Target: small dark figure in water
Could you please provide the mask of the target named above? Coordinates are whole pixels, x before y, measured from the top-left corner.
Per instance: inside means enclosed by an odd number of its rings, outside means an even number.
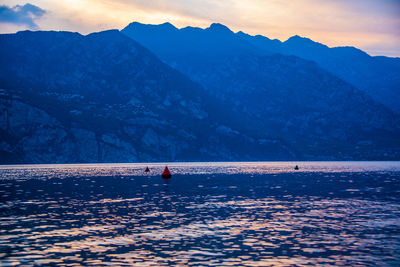
[[[171,174],[167,166],[166,166],[161,176],[163,177],[161,178],[167,179],[171,178],[172,175]]]
[[[299,170],[299,168],[297,164],[294,168],[294,170]]]
[[[145,172],[148,173],[150,172],[149,168],[147,167],[146,166]]]

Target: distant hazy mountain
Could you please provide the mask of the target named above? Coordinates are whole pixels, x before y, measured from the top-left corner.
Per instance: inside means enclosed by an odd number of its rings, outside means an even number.
[[[150,42],[141,42],[174,68],[162,62],[146,48],[116,30],[84,35],[67,32],[23,32],[0,35],[0,162],[40,163],[63,162],[120,162],[192,160],[253,160],[400,159],[400,127],[398,116],[357,89],[312,62],[292,56],[274,55],[260,56],[258,48],[239,38],[223,25],[215,24],[206,30],[191,28],[179,30],[168,24],[157,26],[145,26],[136,31]],[[189,77],[173,68],[186,73]]]
[[[272,40],[259,36],[253,38],[242,33],[234,33],[221,24],[213,24],[207,29],[194,28],[190,27],[178,29],[170,24],[154,25],[145,25],[138,23],[131,23],[122,32],[147,47],[167,63],[188,75],[194,80],[202,84],[209,92],[228,105],[232,106],[235,111],[247,116],[248,126],[267,136],[281,136],[291,147],[295,147],[301,151],[331,151],[327,154],[343,153],[347,154],[360,144],[372,144],[375,140],[383,138],[385,146],[397,149],[398,143],[396,135],[398,131],[398,117],[381,105],[376,103],[362,92],[317,64],[297,57],[274,53],[284,46],[280,41]],[[370,152],[376,149],[370,146]]]
[[[258,55],[259,51],[247,42],[236,37],[234,33],[225,26],[220,24],[213,24],[207,29],[203,29],[191,27],[187,27],[179,30],[169,23],[158,25],[147,25],[134,22],[121,31],[123,33],[137,41],[155,53],[164,61],[173,66],[186,72],[190,72],[193,67],[199,65],[206,68],[211,64],[225,61],[228,57],[252,54]]]
[[[400,114],[400,58],[394,58],[378,56],[373,57],[362,51],[353,47],[338,47],[330,48],[324,45],[302,37],[294,36],[282,43],[277,40],[271,40],[262,36],[252,36],[241,33],[236,34],[243,40],[245,40],[259,49],[266,52],[280,53],[286,55],[294,55],[305,59],[312,60],[319,64],[320,66],[334,74],[340,78],[362,90],[371,96],[377,101],[384,104]]]
[[[400,113],[400,58],[378,57],[372,57],[360,50],[353,47],[341,47],[331,48],[306,38],[295,36],[284,42],[270,39],[261,35],[253,36],[240,32],[235,34],[226,27],[220,24],[213,24],[206,29],[188,27],[179,30],[170,24],[154,25],[146,25],[134,22],[121,31],[146,46],[171,65],[175,65],[180,69],[189,71],[193,61],[199,60],[203,62],[205,57],[214,61],[226,55],[231,55],[235,56],[243,54],[268,55],[279,53],[285,55],[294,55],[304,59],[315,61],[321,67],[365,92],[379,102],[384,104],[393,110]]]

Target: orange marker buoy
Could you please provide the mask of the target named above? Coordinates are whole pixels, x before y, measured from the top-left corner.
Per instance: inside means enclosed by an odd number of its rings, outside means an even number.
[[[172,175],[171,174],[167,166],[166,166],[161,176],[166,179],[171,178]]]
[[[146,173],[150,172],[149,168],[147,166],[145,170]]]

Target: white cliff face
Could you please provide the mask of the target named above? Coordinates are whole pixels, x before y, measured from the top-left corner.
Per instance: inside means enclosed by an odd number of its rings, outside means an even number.
[[[58,121],[51,117],[44,111],[29,105],[23,103],[17,100],[11,102],[9,102],[9,106],[3,104],[1,108],[3,111],[4,116],[1,117],[2,120],[0,124],[2,129],[6,131],[7,123],[7,116],[8,118],[8,125],[10,130],[19,135],[27,135],[30,131],[34,131],[39,128],[51,125],[55,127],[61,127],[61,125]]]
[[[114,134],[107,134],[102,136],[99,146],[101,150],[100,152],[101,162],[111,162],[115,163],[122,162],[127,163],[131,162],[135,162],[138,160],[137,155],[136,149],[132,145],[131,143],[122,140]]]
[[[50,116],[44,111],[16,100],[15,100],[0,103],[0,110],[2,110],[2,116],[0,116],[0,123],[1,129],[9,135],[0,143],[0,149],[14,154],[23,155],[23,158],[28,162],[40,163],[41,162],[64,162],[69,156],[69,147],[72,143],[67,137],[67,132],[60,122]]]
[[[142,138],[141,140],[144,146],[148,148],[154,147],[154,148],[158,149],[159,145],[159,138],[156,132],[153,130],[149,128],[145,133]]]
[[[93,162],[91,161],[97,162],[99,159],[99,146],[96,137],[95,133],[84,129],[73,128],[71,131],[73,138],[75,146],[75,156],[77,162]]]
[[[13,100],[6,103],[0,103],[0,109],[2,112],[0,118],[0,126],[2,131],[7,132],[10,138],[4,138],[0,143],[0,150],[18,156],[21,162],[38,163],[55,163],[78,162],[133,162],[137,161],[137,153],[134,147],[130,143],[120,140],[116,135],[103,135],[102,138],[97,138],[95,132],[80,128],[76,128],[66,129],[59,121],[42,110],[17,100]]]
[[[372,102],[349,85],[321,69],[316,64],[296,58],[277,55],[265,57],[238,55],[232,50],[233,56],[211,64],[206,60],[203,64],[189,66],[183,70],[204,85],[197,84],[187,76],[165,64],[144,47],[117,31],[107,31],[86,36],[65,32],[20,32],[16,34],[0,35],[0,127],[0,163],[50,163],[109,162],[249,160],[372,159],[400,159],[399,120],[388,111]],[[205,59],[211,56],[204,50]]]

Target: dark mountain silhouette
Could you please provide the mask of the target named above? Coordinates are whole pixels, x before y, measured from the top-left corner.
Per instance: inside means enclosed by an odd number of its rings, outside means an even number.
[[[244,34],[237,34],[241,39],[247,41],[266,53],[278,53],[286,55],[294,55],[305,59],[314,61],[322,67],[340,78],[362,90],[379,102],[384,104],[400,114],[400,58],[394,58],[378,56],[372,57],[363,51],[353,47],[338,47],[330,48],[327,46],[299,36],[293,36],[283,43],[276,40],[272,41],[266,37],[258,36],[252,36]]]
[[[240,32],[235,34],[221,24],[212,24],[208,29],[192,28],[186,28],[179,30],[174,27],[174,34],[170,35],[156,25],[145,25],[138,23],[132,23],[122,30],[122,32],[143,44],[171,65],[177,64],[178,69],[185,70],[190,69],[190,61],[187,66],[184,65],[190,58],[213,57],[215,60],[221,56],[238,55],[244,54],[269,55],[278,53],[284,55],[292,55],[315,62],[321,67],[373,97],[376,101],[384,104],[396,112],[400,112],[400,58],[378,57],[371,57],[366,53],[354,47],[340,47],[330,48],[324,45],[299,36],[294,36],[283,42],[259,35],[253,36]],[[211,32],[217,32],[219,28],[224,29],[222,34],[212,35]],[[176,56],[177,51],[181,50],[186,51]],[[209,30],[216,27],[214,31]],[[221,25],[217,27],[213,25]]]
[[[193,82],[187,77],[158,60],[154,55],[131,39],[114,30],[83,36],[77,33],[61,32],[20,32],[16,34],[0,35],[0,65],[1,111],[1,162],[31,162],[35,163],[62,162],[120,162],[186,160],[227,160],[259,158],[272,158],[272,150],[278,158],[291,157],[286,148],[273,144],[260,146],[252,139],[244,134],[240,134],[219,122],[229,122],[230,112],[225,116],[220,112],[213,99],[209,98],[200,85]]]
[[[398,159],[400,148],[398,137],[400,132],[399,117],[353,86],[325,70],[315,63],[295,56],[261,53],[257,46],[239,37],[223,25],[215,24],[206,29],[192,28],[177,29],[169,23],[156,26],[131,24],[140,44],[115,30],[85,35],[67,32],[23,32],[0,35],[0,138],[0,162],[48,163],[53,162],[117,162],[195,160],[249,160]],[[160,57],[162,61],[150,52],[147,48]]]
[[[149,32],[143,36],[141,32],[158,27],[134,23],[127,26],[122,32],[147,47],[164,61],[173,66],[204,86],[209,92],[241,114],[247,116],[248,125],[268,136],[281,136],[290,144],[302,150],[306,147],[318,150],[322,148],[333,150],[347,150],[340,152],[346,154],[358,143],[365,144],[371,142],[359,140],[370,140],[384,136],[391,140],[386,145],[397,144],[395,135],[387,134],[398,127],[398,117],[374,101],[357,88],[341,79],[317,64],[299,57],[282,55],[273,51],[284,47],[281,42],[260,36],[252,37],[242,33],[235,34],[224,26],[213,24],[208,29],[192,28],[175,29],[170,37],[167,31],[156,35]],[[327,46],[304,40],[310,45],[322,50]],[[301,37],[295,37],[286,43],[296,42]],[[222,34],[214,34],[220,30]],[[376,131],[385,128],[383,132]],[[312,140],[311,144],[305,140]]]

